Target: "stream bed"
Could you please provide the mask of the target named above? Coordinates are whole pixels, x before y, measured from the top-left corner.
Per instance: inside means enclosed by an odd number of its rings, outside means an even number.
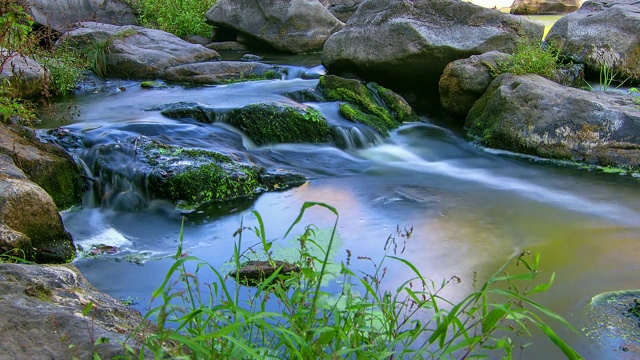
[[[265,221],[268,238],[282,237],[305,201],[318,201],[334,206],[339,212],[338,233],[342,242],[337,261],[344,259],[347,248],[356,256],[366,256],[378,261],[383,255],[385,242],[398,226],[415,229],[402,256],[410,261],[427,277],[437,282],[458,275],[463,283],[449,286],[444,294],[453,299],[461,298],[471,290],[474,271],[481,279],[491,274],[513,254],[524,249],[541,254],[541,276],[546,279],[555,271],[557,280],[549,291],[535,298],[572,322],[579,331],[586,327],[584,310],[594,296],[602,292],[638,288],[638,272],[640,268],[640,180],[632,176],[591,171],[574,166],[479,147],[455,131],[441,125],[440,119],[421,117],[422,122],[405,124],[384,139],[367,134],[365,129],[354,126],[348,133],[356,139],[339,147],[329,144],[283,144],[258,147],[230,126],[167,118],[149,108],[180,101],[193,102],[220,109],[231,109],[257,102],[277,101],[319,109],[331,123],[349,128],[337,113],[337,103],[297,103],[282,94],[316,86],[318,80],[309,75],[323,71],[313,57],[265,60],[290,64],[287,79],[201,87],[170,86],[159,89],[142,89],[136,81],[120,81],[97,91],[85,91],[60,101],[59,105],[72,107],[78,115],[71,120],[51,119],[40,124],[41,128],[63,127],[82,134],[91,147],[125,142],[140,135],[171,145],[219,151],[251,163],[300,171],[311,179],[306,184],[290,190],[260,194],[252,199],[187,215],[184,230],[184,251],[220,267],[231,257],[241,219],[253,227],[256,218],[248,212],[256,209]],[[86,250],[97,243],[115,247],[119,252],[96,257],[81,253],[75,264],[95,287],[117,298],[126,299],[144,313],[151,294],[162,281],[177,247],[182,214],[165,201],[151,201],[140,211],[97,200],[96,195],[88,191],[83,205],[62,212],[64,223],[78,245]],[[559,333],[587,359],[620,359],[624,354],[614,342],[559,328]],[[562,354],[543,336],[534,333],[533,344],[524,351],[525,359],[562,358]],[[323,208],[311,208],[303,222],[327,229],[336,219]],[[383,286],[393,289],[411,275],[405,268],[388,264],[390,273]],[[73,154],[81,160],[87,149]]]

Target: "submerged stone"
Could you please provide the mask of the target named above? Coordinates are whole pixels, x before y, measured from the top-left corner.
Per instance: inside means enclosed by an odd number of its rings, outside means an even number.
[[[238,278],[238,281],[242,284],[252,286],[258,286],[260,285],[277,271],[278,271],[278,276],[287,276],[301,271],[300,267],[294,264],[278,260],[271,261],[273,262],[258,260],[244,262],[237,271],[232,271],[227,275],[232,278]]]

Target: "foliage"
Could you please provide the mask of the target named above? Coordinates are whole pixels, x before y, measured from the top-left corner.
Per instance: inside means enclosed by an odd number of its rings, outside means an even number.
[[[612,88],[612,84],[614,81],[619,82],[616,78],[619,74],[605,64],[603,64],[600,69],[599,78],[599,91],[610,91]],[[626,83],[631,77],[627,77],[626,79],[618,83],[613,89],[617,89]]]
[[[426,279],[414,265],[396,255],[404,250],[404,242],[411,237],[412,230],[398,228],[397,233],[389,237],[385,248],[389,251],[378,264],[366,256],[357,258],[374,266],[371,272],[357,272],[351,269],[352,255],[347,249],[347,258],[335,272],[330,270],[330,252],[334,244],[338,219],[337,209],[322,203],[305,203],[284,238],[301,222],[306,209],[318,206],[330,211],[336,216],[327,247],[320,247],[317,238],[317,228],[308,225],[298,238],[299,258],[296,264],[301,270],[281,277],[281,267],[254,289],[230,284],[226,275],[202,260],[182,252],[182,230],[175,259],[162,284],[152,295],[160,303],[147,313],[146,318],[157,321],[158,330],[146,339],[140,352],[151,351],[156,358],[175,357],[201,359],[333,359],[340,358],[363,359],[445,358],[458,359],[475,358],[498,354],[510,359],[516,347],[512,337],[529,332],[530,325],[535,325],[570,359],[582,359],[543,320],[542,315],[570,328],[565,320],[531,298],[533,294],[546,291],[552,284],[554,276],[548,281],[529,287],[537,277],[539,257],[524,253],[515,255],[484,283],[460,302],[447,301],[441,294],[444,288],[460,280],[456,277],[438,284]],[[259,213],[253,212],[258,226],[245,227],[243,222],[235,234],[238,238],[231,261],[237,270],[242,266],[244,235],[247,231],[256,235],[268,261],[275,263],[272,254],[273,241],[266,237],[265,226]],[[389,261],[398,262],[411,276],[398,287],[388,290],[382,286]],[[202,284],[199,279],[207,273],[213,274],[214,282]],[[240,272],[230,272],[238,285]],[[313,255],[311,250],[320,251],[320,256]]]
[[[0,71],[6,70],[12,60],[18,57],[31,58],[37,61],[42,65],[44,74],[49,75],[41,81],[30,84],[24,84],[22,73],[12,66],[9,70],[11,77],[3,79],[0,85],[0,122],[16,121],[29,123],[36,118],[35,106],[30,102],[22,98],[21,86],[38,86],[37,92],[41,98],[36,100],[45,101],[55,95],[68,93],[73,90],[77,81],[81,78],[85,63],[81,56],[68,48],[52,46],[50,42],[51,34],[44,32],[33,32],[33,20],[22,5],[17,0],[9,0],[0,4],[0,57]]]
[[[640,90],[639,90],[636,88],[631,88],[629,91],[631,95],[632,100],[634,103],[635,104],[640,107]]]
[[[172,33],[180,37],[191,35],[199,35],[207,38],[211,36],[212,26],[205,24],[205,14],[212,6],[216,4],[217,0],[177,0],[173,1],[161,0],[130,0],[132,4],[138,11],[141,25],[147,27],[155,28]]]
[[[543,47],[541,43],[522,39],[518,41],[516,49],[509,60],[499,62],[494,76],[504,73],[511,73],[515,75],[530,74],[536,74],[547,78],[552,79],[556,73],[558,65],[559,51],[549,44]]]
[[[22,263],[27,264],[31,263],[25,258],[27,257],[24,251],[24,250],[16,248],[16,249],[9,250],[4,252],[5,253],[0,253],[0,263]]]

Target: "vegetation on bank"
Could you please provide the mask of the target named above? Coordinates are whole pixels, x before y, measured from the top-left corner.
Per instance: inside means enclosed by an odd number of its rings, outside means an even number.
[[[184,37],[188,35],[196,35],[210,38],[213,27],[205,23],[205,14],[211,7],[217,3],[217,0],[182,0],[178,1],[156,0],[129,0],[129,2],[139,14],[139,19],[142,26],[158,29],[172,33],[180,37]]]
[[[0,79],[0,123],[5,123],[13,121],[28,123],[36,119],[35,102],[47,102],[54,96],[68,93],[73,90],[87,65],[85,58],[80,54],[64,46],[56,46],[51,43],[51,34],[45,30],[33,31],[33,20],[22,5],[15,0],[11,0],[0,4],[0,63],[0,72],[7,71],[11,73],[10,77]],[[41,80],[35,82],[31,79],[25,79],[26,74],[16,71],[12,65],[12,61],[37,61],[42,67]]]
[[[475,290],[460,301],[447,300],[442,294],[444,289],[461,281],[456,277],[437,283],[425,278],[413,264],[400,257],[413,231],[398,228],[397,233],[388,238],[385,247],[387,254],[377,263],[369,257],[357,257],[348,250],[346,260],[334,265],[330,254],[335,252],[336,232],[339,215],[336,209],[323,203],[305,203],[283,238],[290,234],[309,208],[321,207],[335,214],[335,225],[326,232],[309,225],[297,239],[297,259],[288,267],[299,271],[284,271],[273,250],[274,240],[267,237],[260,213],[252,212],[258,221],[255,227],[241,225],[234,235],[237,239],[231,265],[236,269],[241,269],[246,260],[258,257],[271,264],[273,272],[255,287],[233,285],[244,283],[239,271],[232,271],[228,274],[202,260],[184,253],[182,247],[182,232],[174,263],[166,275],[162,284],[152,295],[156,305],[145,316],[157,324],[157,328],[138,349],[128,348],[131,355],[152,352],[156,358],[175,357],[199,359],[221,358],[292,359],[328,359],[341,358],[376,359],[409,358],[458,359],[482,357],[489,354],[512,358],[520,350],[515,340],[537,326],[570,359],[581,359],[580,355],[562,340],[547,324],[543,317],[572,328],[563,318],[532,299],[533,294],[546,291],[553,283],[553,274],[547,283],[537,281],[539,257],[524,253],[515,255],[483,283],[474,283]],[[396,287],[389,289],[383,285],[390,261],[402,266],[410,276]],[[243,251],[247,233],[257,236],[259,243]],[[371,271],[353,270],[352,262],[370,264]],[[202,278],[212,279],[205,283]]]
[[[542,46],[541,42],[533,42],[525,39],[518,41],[517,46],[510,59],[503,62],[499,62],[497,68],[493,70],[494,78],[503,73],[511,73],[515,75],[532,74],[536,74],[552,80],[556,75],[558,69],[559,55],[559,51],[550,45]]]

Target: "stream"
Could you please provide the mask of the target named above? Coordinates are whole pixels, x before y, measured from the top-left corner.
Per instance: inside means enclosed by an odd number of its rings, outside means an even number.
[[[437,283],[456,275],[463,280],[446,288],[445,297],[460,299],[472,289],[473,273],[485,279],[517,251],[527,250],[541,253],[541,277],[546,279],[555,271],[557,279],[549,291],[535,298],[566,318],[579,330],[586,326],[584,309],[594,295],[607,291],[637,288],[640,252],[640,194],[637,177],[585,170],[576,166],[484,148],[474,144],[457,131],[442,125],[441,119],[422,116],[422,122],[405,124],[384,140],[338,117],[337,103],[297,103],[282,94],[316,86],[319,59],[308,57],[266,58],[266,62],[289,64],[289,76],[285,79],[200,87],[171,86],[160,89],[142,89],[136,81],[119,81],[106,89],[97,92],[85,91],[59,101],[59,106],[73,106],[78,115],[71,120],[52,118],[39,125],[43,129],[61,127],[83,134],[86,143],[94,147],[125,142],[140,135],[172,145],[217,151],[266,167],[273,166],[300,171],[311,180],[298,188],[258,195],[252,199],[187,215],[184,230],[184,251],[220,267],[233,255],[234,234],[242,219],[251,226],[257,223],[249,211],[257,210],[265,221],[267,236],[274,239],[284,235],[305,201],[318,201],[334,206],[339,212],[338,233],[342,242],[337,261],[344,259],[347,248],[356,256],[366,256],[378,261],[385,254],[384,244],[398,226],[415,229],[402,256],[413,263],[426,276]],[[82,249],[101,243],[119,248],[119,253],[93,257],[82,253],[74,263],[95,287],[115,297],[132,301],[137,309],[145,313],[151,294],[162,281],[178,244],[182,214],[163,201],[150,201],[144,210],[134,211],[121,204],[96,201],[96,195],[88,191],[83,205],[62,212],[64,224]],[[329,144],[283,144],[258,147],[238,131],[226,125],[164,118],[159,112],[144,109],[179,101],[194,102],[221,109],[230,109],[261,101],[279,101],[319,109],[333,126],[343,126],[346,140],[340,147]],[[620,358],[610,343],[557,327],[559,333],[587,359]],[[543,336],[535,333],[524,342],[535,342],[523,352],[526,359],[562,359],[562,354]],[[324,208],[311,208],[302,222],[323,229],[331,226],[336,218]],[[412,274],[404,267],[388,262],[389,273],[382,286],[393,289]],[[73,153],[86,162],[90,148]],[[126,158],[113,158],[126,166]]]

